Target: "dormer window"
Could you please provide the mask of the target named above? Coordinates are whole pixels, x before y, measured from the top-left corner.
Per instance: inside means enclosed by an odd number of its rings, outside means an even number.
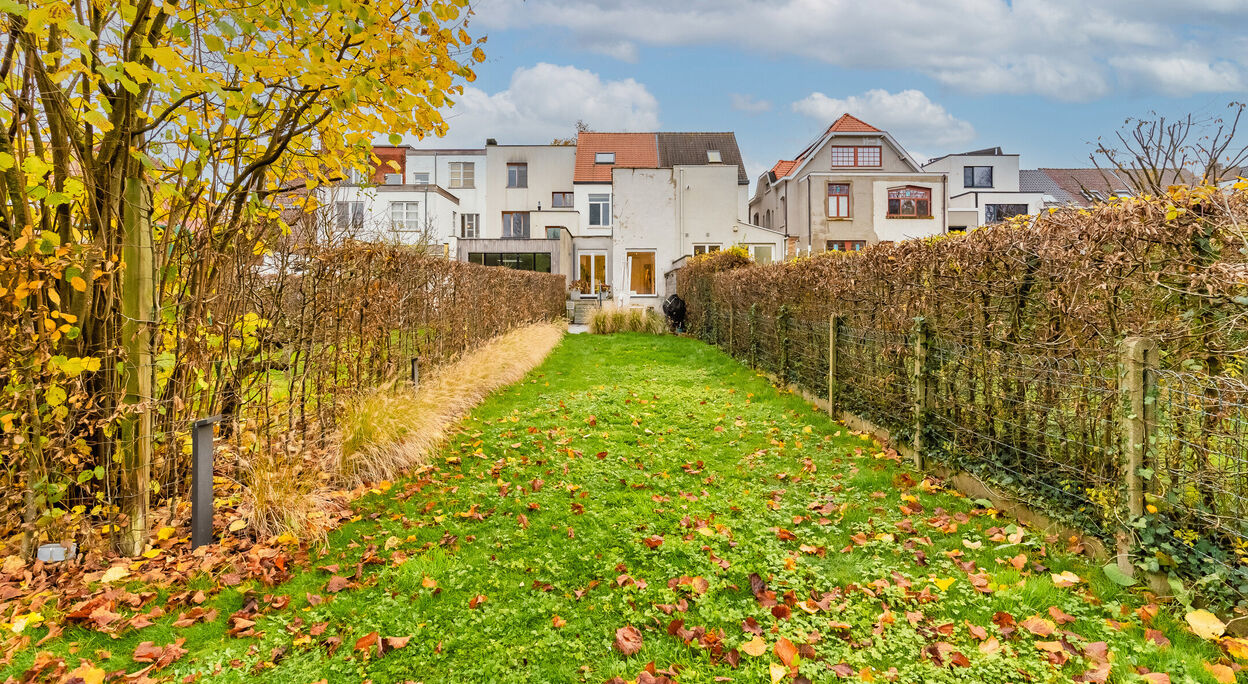
[[[595,155],[595,164],[615,164],[615,152],[597,152]]]
[[[707,150],[707,162],[713,164],[718,163],[722,163],[722,157],[720,151],[716,149]]]

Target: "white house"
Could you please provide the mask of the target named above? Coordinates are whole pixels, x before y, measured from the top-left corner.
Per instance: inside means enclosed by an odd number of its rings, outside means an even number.
[[[1004,154],[1000,147],[995,147],[936,158],[923,165],[924,171],[944,173],[948,179],[948,222],[950,231],[963,231],[1018,215],[1035,214],[1045,205],[1044,192],[1024,191],[1020,184],[1019,154]]]

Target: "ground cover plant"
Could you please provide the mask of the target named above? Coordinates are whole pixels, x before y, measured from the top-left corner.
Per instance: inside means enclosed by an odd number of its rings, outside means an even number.
[[[1120,587],[1058,540],[1019,526],[911,471],[890,451],[849,430],[710,347],[684,337],[625,334],[568,336],[541,367],[474,410],[427,469],[408,479],[381,483],[357,502],[355,520],[332,534],[325,550],[305,549],[310,567],[273,586],[223,573],[182,587],[152,589],[117,572],[112,602],[49,617],[73,623],[61,635],[13,655],[7,674],[19,679],[32,670],[52,678],[75,670],[87,682],[116,671],[169,680],[300,682],[737,681],[1057,682],[1233,682],[1243,642],[1219,637],[1219,625],[1200,612],[1182,616]],[[45,635],[38,618],[19,626],[35,643]]]

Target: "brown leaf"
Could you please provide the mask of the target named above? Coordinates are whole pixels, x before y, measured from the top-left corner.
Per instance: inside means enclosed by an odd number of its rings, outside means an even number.
[[[350,581],[344,577],[335,575],[330,578],[325,589],[328,593],[336,593],[341,591],[350,585]]]
[[[625,626],[616,630],[615,635],[615,646],[624,656],[630,656],[638,652],[642,648],[643,642],[642,635],[638,629],[632,626]]]
[[[1053,606],[1048,609],[1049,614],[1058,625],[1073,623],[1078,619],[1074,617],[1063,612],[1060,608]]]
[[[1035,615],[1022,621],[1021,626],[1026,629],[1034,635],[1043,637],[1051,635],[1056,629],[1054,624],[1048,620]]]
[[[401,637],[384,637],[384,643],[386,650],[400,649],[405,647],[412,637],[410,636],[405,636]]]
[[[773,648],[776,655],[786,667],[791,665],[794,658],[797,654],[797,650],[793,643],[784,637],[780,637],[775,644]]]
[[[469,604],[469,609],[474,609],[479,606],[485,603],[489,599],[484,595],[479,594],[470,599]]]

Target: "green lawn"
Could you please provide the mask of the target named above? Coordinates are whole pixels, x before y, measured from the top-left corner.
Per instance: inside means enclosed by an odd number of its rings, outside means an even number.
[[[570,335],[526,381],[496,394],[471,416],[428,473],[368,495],[358,503],[360,518],[332,535],[325,556],[280,588],[244,584],[223,589],[204,606],[218,608],[215,621],[177,629],[170,622],[190,605],[169,606],[170,616],[118,639],[77,629],[43,646],[75,666],[81,656],[110,670],[139,671],[131,656],[141,640],[161,646],[184,636],[187,655],[148,675],[180,681],[193,673],[213,681],[537,682],[635,680],[650,661],[658,671],[676,669],[679,682],[771,682],[781,637],[798,646],[797,673],[816,682],[839,678],[934,682],[1067,681],[1110,662],[1109,682],[1144,681],[1135,668],[1169,673],[1173,682],[1214,682],[1203,663],[1219,656],[1217,647],[1186,632],[1164,608],[1151,622],[1172,644],[1147,639],[1136,609],[1144,603],[1056,544],[947,492],[933,491],[907,466],[707,345],[675,337]],[[243,607],[249,589],[258,600],[253,636],[227,636],[231,613]],[[382,654],[355,644],[372,632],[411,640]],[[617,628],[638,628],[641,650],[627,657],[613,648]],[[747,621],[767,648],[759,657],[740,650],[757,636],[742,628]],[[1070,571],[1082,580],[1059,588],[1053,574]],[[334,594],[327,586],[336,573],[353,585]],[[290,596],[289,605],[277,608],[266,594]],[[21,669],[33,660],[33,648],[13,661]]]

